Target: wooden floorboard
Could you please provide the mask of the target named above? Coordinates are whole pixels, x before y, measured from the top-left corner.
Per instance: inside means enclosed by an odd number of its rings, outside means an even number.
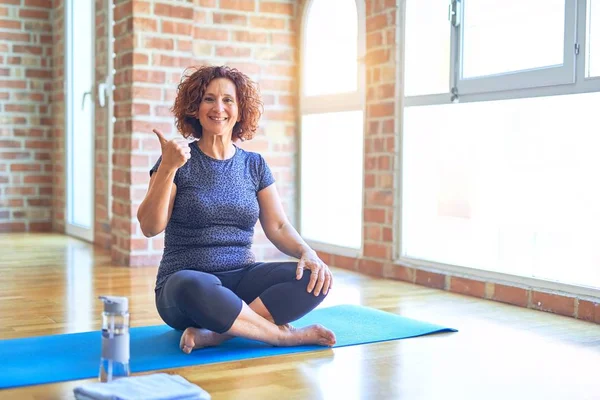
[[[459,329],[459,333],[446,333],[410,339],[297,354],[167,370],[181,375],[205,389],[216,399],[517,399],[600,400],[600,325],[569,318],[390,280],[375,279],[335,268],[335,287],[322,306],[341,304],[358,304]],[[129,296],[132,327],[162,323],[154,307],[153,291],[156,268],[128,268],[111,265],[109,254],[77,240],[57,234],[5,234],[0,236],[0,339],[95,330],[100,328],[101,303],[96,298],[101,294]],[[86,380],[1,390],[0,399],[73,399],[72,389]]]

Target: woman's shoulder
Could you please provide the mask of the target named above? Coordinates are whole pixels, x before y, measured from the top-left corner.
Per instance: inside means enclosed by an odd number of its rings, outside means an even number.
[[[244,149],[240,147],[237,147],[237,150],[241,158],[242,158],[247,162],[256,163],[260,163],[264,162],[264,158],[260,153],[247,150]]]
[[[259,177],[264,176],[265,172],[270,169],[264,157],[260,153],[242,149],[238,147],[241,163],[245,166],[242,168],[248,169],[255,177]]]

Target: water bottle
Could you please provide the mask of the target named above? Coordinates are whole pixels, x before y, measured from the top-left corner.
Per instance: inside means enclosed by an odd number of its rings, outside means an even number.
[[[102,382],[110,382],[114,379],[131,375],[129,365],[130,349],[128,299],[126,297],[106,296],[99,297],[104,303],[104,310],[102,314],[102,346],[99,379]]]

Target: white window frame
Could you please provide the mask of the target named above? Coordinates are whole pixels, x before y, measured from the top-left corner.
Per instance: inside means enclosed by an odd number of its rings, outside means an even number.
[[[65,46],[64,57],[65,73],[63,87],[65,98],[64,120],[65,124],[65,153],[64,157],[65,173],[65,200],[64,210],[65,234],[93,243],[95,239],[95,224],[96,220],[95,197],[95,185],[92,185],[91,202],[90,206],[91,214],[91,224],[90,228],[72,223],[73,203],[77,200],[73,189],[70,175],[75,167],[73,159],[73,122],[72,117],[80,104],[80,99],[74,99],[72,92],[73,62],[76,56],[72,49],[73,39],[75,35],[73,24],[73,4],[78,0],[66,0],[64,4],[64,40]],[[93,136],[89,156],[91,160],[95,160],[95,130],[94,126],[95,112],[95,52],[92,52],[91,60],[92,86],[89,92],[91,103],[87,106],[91,107],[90,129]],[[96,33],[95,28],[95,2],[91,7],[91,14],[89,18],[92,34],[90,46],[95,46]],[[89,178],[91,182],[95,182],[95,162],[93,164]]]
[[[462,75],[464,38],[464,4],[470,0],[454,0],[451,6],[455,13],[450,24],[453,25],[452,34],[457,38],[451,42],[459,49],[454,55],[457,63],[455,70],[455,86],[459,95],[463,94],[484,93],[495,91],[500,91],[574,83],[575,77],[575,68],[576,44],[575,35],[577,23],[577,0],[565,0],[565,26],[563,50],[563,64],[559,66],[544,67],[521,71],[465,79]]]
[[[587,4],[589,0],[566,0],[566,7],[571,9],[566,14],[566,18],[571,20],[570,26],[565,27],[566,31],[573,30],[572,34],[566,34],[565,49],[572,49],[573,65],[568,65],[575,72],[572,82],[557,82],[550,84],[543,78],[544,74],[542,69],[525,73],[517,73],[510,77],[503,76],[479,78],[479,83],[489,91],[475,90],[469,93],[469,86],[457,86],[458,80],[460,37],[458,27],[452,26],[451,19],[454,3],[470,0],[450,0],[449,13],[449,40],[451,40],[449,91],[444,93],[410,96],[404,96],[404,64],[400,63],[398,67],[401,85],[401,110],[400,117],[402,121],[404,109],[413,106],[437,105],[500,100],[596,92],[600,92],[600,77],[586,77],[587,43]],[[403,189],[402,172],[404,166],[401,161],[399,172],[399,182],[397,194],[399,201],[399,216],[395,222],[394,263],[438,273],[472,277],[498,283],[516,284],[517,286],[568,293],[580,296],[600,297],[600,290],[593,288],[551,281],[538,278],[533,278],[424,260],[402,256],[402,193]],[[419,0],[402,0],[398,16],[400,37],[405,38],[406,16],[406,2]],[[404,60],[405,43],[402,38],[399,42],[400,59]],[[400,148],[403,149],[403,124],[399,123]],[[518,84],[523,79],[532,79],[540,85]],[[515,81],[507,87],[502,87],[500,83],[507,84],[509,77]],[[530,74],[539,73],[539,79]],[[467,92],[460,92],[460,87]]]
[[[593,92],[600,91],[600,77],[585,78],[585,63],[587,50],[586,35],[587,0],[565,0],[565,36],[564,49],[565,65],[557,68],[542,68],[499,75],[466,79],[460,79],[461,61],[461,35],[463,14],[460,10],[465,1],[479,1],[477,0],[451,0],[449,7],[449,39],[451,43],[449,88],[447,93],[429,94],[403,97],[404,107],[486,101]],[[458,10],[457,17],[461,22],[457,24],[450,21],[453,10]],[[401,14],[401,31],[404,38],[405,10]],[[405,8],[406,2],[415,0],[404,0],[401,5]],[[404,45],[402,41],[401,45],[403,53]]]
[[[306,36],[309,11],[315,1],[328,1],[326,0],[307,0],[302,11],[301,20],[301,37],[299,62],[300,68],[300,97],[299,101],[300,113],[298,122],[299,132],[302,132],[302,117],[311,114],[319,114],[361,110],[365,113],[366,103],[366,68],[365,64],[366,48],[366,8],[364,0],[355,0],[358,20],[358,31],[357,90],[352,92],[311,96],[306,96],[306,83],[303,66],[305,50],[307,45]],[[350,248],[306,239],[307,243],[315,250],[351,257],[359,257],[362,253],[364,224],[363,219],[363,211],[361,211],[361,249]],[[302,233],[302,215],[301,196],[298,196],[297,211],[298,219],[297,223],[300,233]],[[298,161],[296,187],[301,191],[301,184],[302,164]],[[301,160],[302,142],[302,135],[299,134],[298,159]],[[363,163],[362,157],[359,162]]]

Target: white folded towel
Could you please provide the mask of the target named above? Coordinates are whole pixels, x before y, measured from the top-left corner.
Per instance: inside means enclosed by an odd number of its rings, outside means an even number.
[[[174,400],[210,400],[210,395],[204,390],[198,386],[191,383],[179,375],[172,375],[164,373],[157,373],[148,375],[126,377],[117,379],[107,383],[95,382],[82,385],[75,388],[74,393],[77,400]]]

